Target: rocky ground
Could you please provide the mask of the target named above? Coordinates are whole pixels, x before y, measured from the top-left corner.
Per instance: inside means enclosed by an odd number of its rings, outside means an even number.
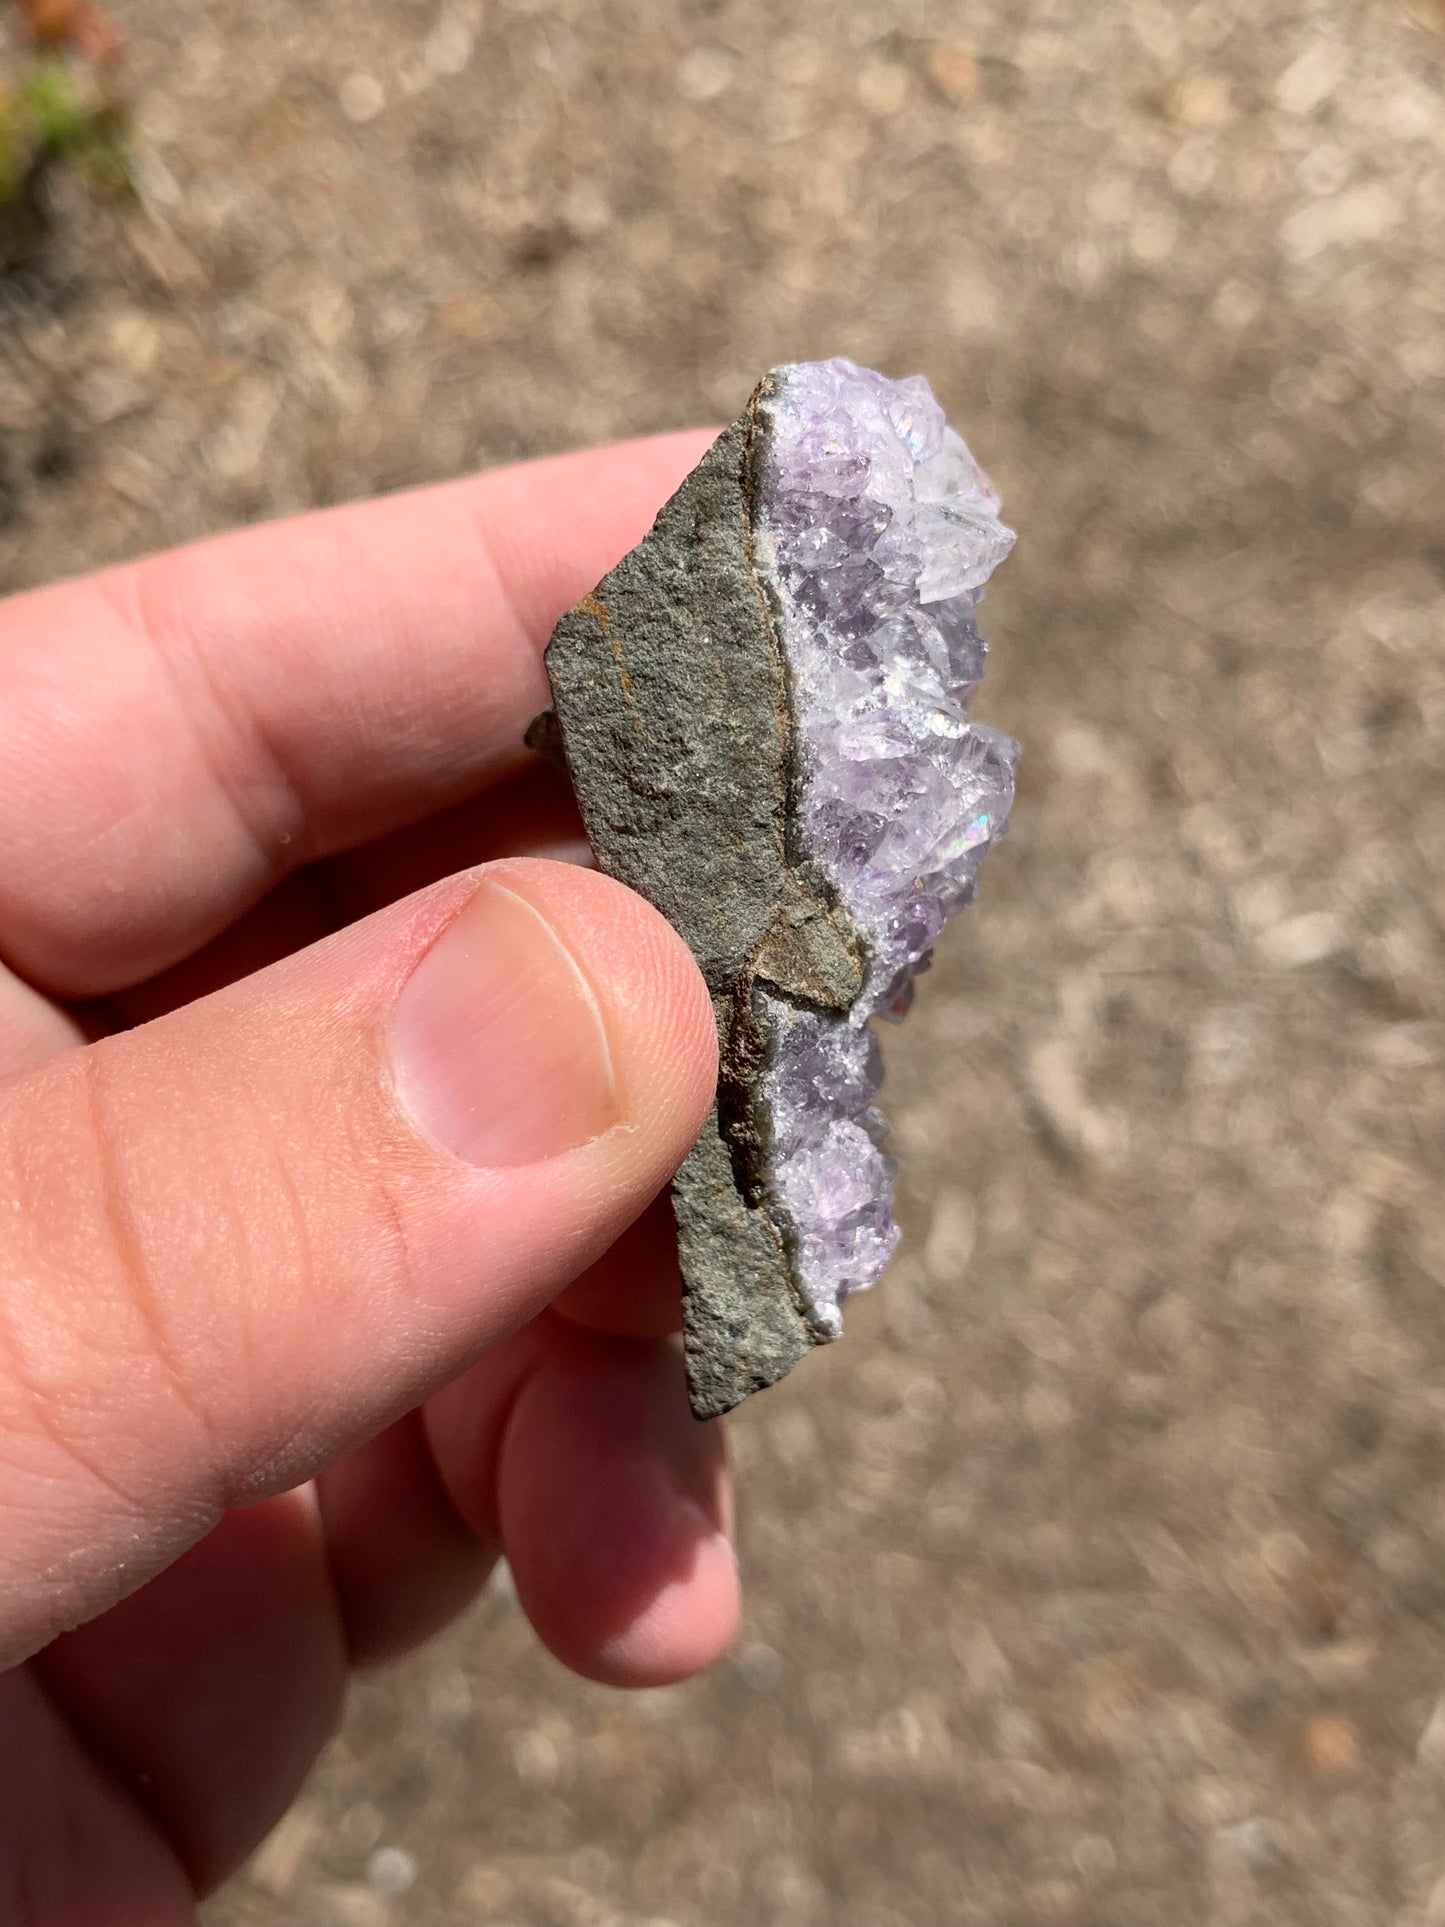
[[[1384,1],[647,0],[115,0],[138,106],[145,211],[110,211],[73,196],[47,258],[0,280],[0,572],[19,586],[221,526],[580,442],[732,414],[768,363],[834,351],[929,376],[996,476],[1022,539],[988,601],[995,655],[981,710],[1026,744],[1016,828],[889,1049],[907,1242],[883,1288],[851,1310],[849,1335],[734,1423],[750,1619],[735,1658],[692,1687],[627,1699],[574,1682],[540,1653],[503,1586],[427,1654],[367,1682],[301,1804],[207,1916],[219,1927],[991,1927],[1385,1927],[1445,1923],[1445,945],[1445,491],[1445,20]]]

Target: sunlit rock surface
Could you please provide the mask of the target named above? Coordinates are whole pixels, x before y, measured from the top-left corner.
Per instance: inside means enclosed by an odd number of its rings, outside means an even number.
[[[648,536],[557,624],[546,658],[556,712],[538,721],[534,742],[561,741],[597,863],[654,903],[687,943],[711,991],[720,1048],[715,1109],[674,1181],[688,1384],[695,1413],[711,1418],[780,1378],[813,1347],[839,1336],[842,1300],[878,1277],[896,1241],[884,1123],[874,1104],[881,1072],[871,1019],[901,1015],[947,916],[970,900],[983,853],[1001,829],[1012,797],[1015,745],[968,717],[986,654],[974,619],[981,586],[1012,544],[990,485],[919,376],[896,382],[840,360],[774,369],[659,514]]]

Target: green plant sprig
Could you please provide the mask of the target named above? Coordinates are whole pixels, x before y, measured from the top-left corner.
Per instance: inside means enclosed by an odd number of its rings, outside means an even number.
[[[11,87],[0,84],[0,205],[19,196],[38,171],[51,164],[73,165],[96,191],[117,195],[134,194],[134,179],[127,146],[128,116],[123,103],[94,98],[71,62],[53,55],[28,58]]]

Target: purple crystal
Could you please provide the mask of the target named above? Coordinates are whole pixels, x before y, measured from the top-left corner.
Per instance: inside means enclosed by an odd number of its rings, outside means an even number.
[[[829,1333],[841,1329],[840,1301],[878,1278],[898,1239],[891,1212],[893,1165],[880,1148],[885,1128],[873,1102],[883,1073],[869,1019],[901,1015],[947,916],[971,900],[982,854],[1003,829],[1013,794],[1017,744],[967,715],[987,653],[974,616],[983,585],[1015,541],[998,517],[998,496],[920,375],[896,382],[840,358],[776,370],[777,394],[762,406],[769,433],[769,461],[757,537],[757,564],[776,594],[799,748],[799,828],[806,856],[837,893],[868,948],[867,983],[847,1019],[768,1001],[773,1046],[765,1093],[773,1118],[769,1192],[790,1233],[800,1285],[818,1324]]]

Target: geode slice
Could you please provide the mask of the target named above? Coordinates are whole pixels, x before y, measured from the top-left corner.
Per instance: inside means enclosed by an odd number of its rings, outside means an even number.
[[[545,656],[564,750],[597,862],[652,901],[687,940],[713,992],[722,1056],[716,1109],[673,1185],[684,1288],[684,1341],[693,1410],[711,1418],[784,1375],[810,1347],[840,1335],[842,1300],[877,1279],[896,1243],[884,1123],[874,1103],[882,1072],[870,1018],[901,1016],[947,916],[971,900],[984,851],[1001,830],[1012,798],[1017,745],[967,715],[986,656],[974,617],[984,582],[1012,545],[992,487],[920,375],[897,382],[841,359],[776,368],[662,511],[650,535],[559,623]]]

